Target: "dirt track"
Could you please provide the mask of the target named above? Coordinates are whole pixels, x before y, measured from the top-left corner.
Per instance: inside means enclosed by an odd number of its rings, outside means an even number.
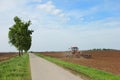
[[[30,54],[30,60],[31,70],[32,80],[84,80],[82,79],[78,76],[74,75],[68,71],[67,71],[60,67],[50,62],[48,62],[48,61],[41,58],[33,54]]]

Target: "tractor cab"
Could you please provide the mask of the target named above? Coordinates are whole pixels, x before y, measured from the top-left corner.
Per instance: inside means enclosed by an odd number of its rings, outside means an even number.
[[[74,54],[80,49],[78,47],[71,47],[72,54]]]

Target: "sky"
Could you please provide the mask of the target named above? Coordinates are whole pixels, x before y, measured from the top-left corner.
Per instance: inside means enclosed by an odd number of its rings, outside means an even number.
[[[0,0],[0,41],[0,52],[6,52],[17,51],[15,47],[8,43],[9,39],[8,38],[8,33],[9,29],[14,23],[13,19],[16,15],[17,16],[26,22],[26,21],[31,20],[32,24],[31,23],[30,29],[34,30],[34,32],[32,35],[32,45],[30,51],[64,51],[69,50],[70,47],[75,46],[79,47],[80,50],[84,50],[96,48],[105,48],[116,49],[120,49],[120,0]]]

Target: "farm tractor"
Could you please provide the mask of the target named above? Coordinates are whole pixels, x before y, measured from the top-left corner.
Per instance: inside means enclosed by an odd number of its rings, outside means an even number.
[[[78,47],[72,47],[68,49],[70,49],[70,50],[67,55],[66,57],[69,57],[74,58],[72,57],[77,58],[81,58],[79,57],[87,58],[91,58],[91,55],[87,54],[85,54],[81,51],[80,51]]]

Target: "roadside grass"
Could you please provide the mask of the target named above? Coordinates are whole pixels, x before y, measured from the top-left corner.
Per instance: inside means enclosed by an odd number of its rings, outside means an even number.
[[[40,54],[35,54],[47,60],[59,65],[69,69],[77,72],[86,76],[90,78],[90,80],[120,80],[120,76],[119,76],[106,72],[96,69],[84,66],[83,66],[76,64],[68,62],[63,61],[52,57],[45,56]]]
[[[1,62],[0,63],[0,80],[31,80],[30,67],[29,59],[29,55],[28,54],[24,54],[24,55],[20,57],[18,56],[14,57],[9,60],[8,60]]]

